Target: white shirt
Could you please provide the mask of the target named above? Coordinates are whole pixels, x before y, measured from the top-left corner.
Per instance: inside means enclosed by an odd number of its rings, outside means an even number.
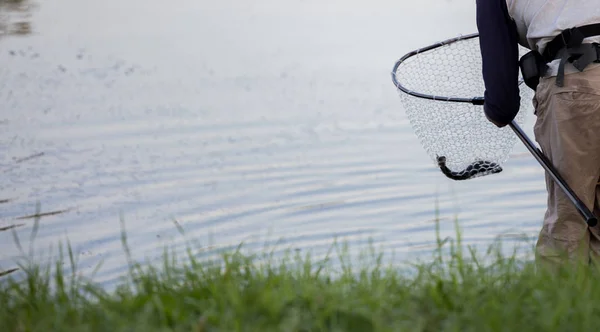
[[[546,44],[550,41],[563,30],[577,26],[581,26],[594,23],[600,23],[600,0],[506,0],[509,14],[515,22],[519,35],[519,43],[523,46],[541,53],[544,51]],[[556,75],[558,64],[560,60],[555,60],[549,64],[550,69],[547,74],[550,76]],[[568,63],[565,67],[565,74],[572,73],[578,70]],[[600,36],[595,36],[584,39],[584,42],[600,42]],[[585,70],[598,66],[599,64],[589,64]]]

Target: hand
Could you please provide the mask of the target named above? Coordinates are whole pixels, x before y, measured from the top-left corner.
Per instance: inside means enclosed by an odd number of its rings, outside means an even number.
[[[499,123],[495,121],[488,117],[487,113],[485,113],[485,115],[488,121],[489,121],[495,125],[499,128],[505,127],[508,124]]]

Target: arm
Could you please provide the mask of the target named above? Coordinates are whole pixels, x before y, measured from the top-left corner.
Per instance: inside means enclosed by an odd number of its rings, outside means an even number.
[[[518,61],[518,34],[514,23],[508,13],[506,0],[476,0],[476,14],[477,26],[479,31],[480,47],[482,58],[482,68],[483,78],[486,90],[484,94],[485,101],[484,110],[487,119],[501,128],[513,120],[520,108],[520,99],[518,83],[519,66]]]

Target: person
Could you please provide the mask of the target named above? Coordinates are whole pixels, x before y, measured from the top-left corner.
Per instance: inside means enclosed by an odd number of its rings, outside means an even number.
[[[483,78],[485,86],[483,110],[487,119],[498,127],[504,127],[512,121],[520,109],[520,100],[518,80],[520,69],[530,88],[535,90],[533,101],[535,118],[534,131],[535,139],[543,152],[571,188],[596,216],[600,216],[600,51],[596,43],[600,43],[600,3],[596,0],[476,0],[476,21],[479,34]],[[535,248],[536,263],[540,266],[559,267],[564,263],[582,260],[586,264],[600,259],[600,226],[588,227],[576,208],[546,171],[547,206]],[[518,44],[530,50],[528,60],[536,59],[534,67],[525,57],[519,57]],[[524,76],[532,71],[539,73],[537,77]]]

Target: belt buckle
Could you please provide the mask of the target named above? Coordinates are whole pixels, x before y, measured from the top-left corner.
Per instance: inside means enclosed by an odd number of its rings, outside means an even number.
[[[569,28],[564,30],[561,34],[561,36],[564,46],[568,48],[571,48],[579,46],[583,41],[585,38],[584,34],[581,31],[578,27],[573,27],[575,28]]]
[[[572,35],[572,31],[571,33],[572,28],[570,28],[563,30],[561,33],[561,38],[563,43],[563,47],[565,47],[569,45],[569,42]]]

